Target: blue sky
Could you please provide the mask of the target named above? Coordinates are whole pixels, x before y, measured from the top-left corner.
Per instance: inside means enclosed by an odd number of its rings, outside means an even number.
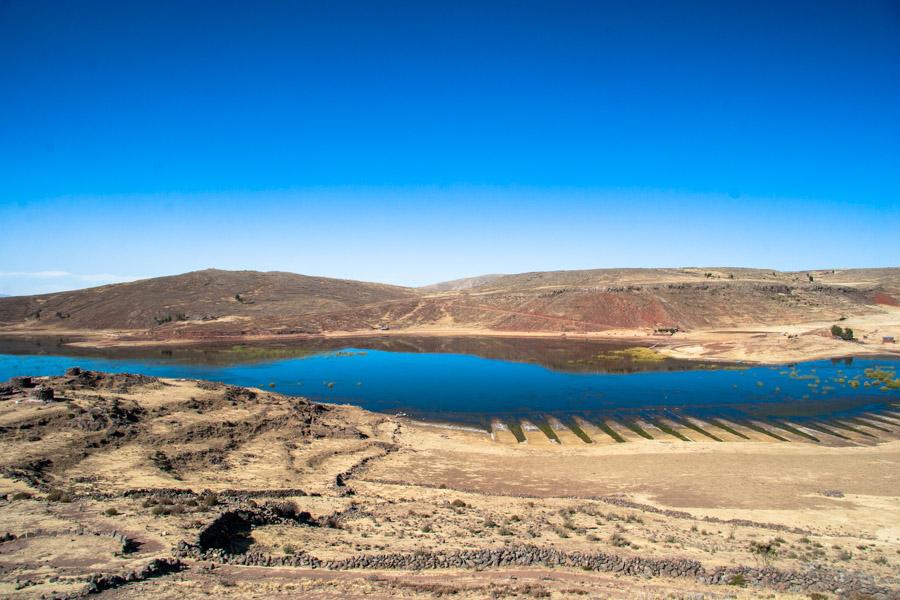
[[[895,2],[247,2],[53,2],[4,0],[0,10],[0,293],[34,293],[210,267],[290,271],[416,285],[479,273],[622,266],[742,265],[786,269],[900,265],[900,6]]]

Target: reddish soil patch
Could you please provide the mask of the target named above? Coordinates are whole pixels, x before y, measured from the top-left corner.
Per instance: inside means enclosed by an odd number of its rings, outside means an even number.
[[[875,292],[873,295],[873,299],[875,303],[882,305],[895,306],[900,306],[900,301],[886,293],[882,292]]]

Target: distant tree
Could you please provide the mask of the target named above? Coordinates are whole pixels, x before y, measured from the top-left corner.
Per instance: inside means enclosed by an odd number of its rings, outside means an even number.
[[[838,337],[846,341],[851,341],[855,339],[853,330],[850,328],[842,328],[836,324],[831,327],[831,332],[834,337]]]
[[[814,281],[814,277],[810,274],[808,274],[808,278],[809,282],[813,282]]]

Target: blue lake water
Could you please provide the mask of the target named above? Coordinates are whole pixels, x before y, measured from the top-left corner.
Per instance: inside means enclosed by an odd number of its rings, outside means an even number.
[[[852,359],[813,361],[790,366],[721,367],[664,362],[657,365],[638,364],[630,373],[614,372],[616,365],[587,363],[557,355],[541,364],[529,349],[525,359],[513,360],[450,352],[414,352],[348,347],[331,349],[196,353],[186,356],[155,351],[153,355],[123,357],[71,355],[63,348],[46,348],[42,354],[0,354],[0,381],[16,375],[61,375],[68,367],[176,378],[205,379],[243,386],[260,387],[325,402],[354,404],[373,411],[408,414],[420,418],[486,426],[493,417],[503,420],[550,414],[559,418],[637,415],[652,412],[676,412],[701,416],[808,419],[846,416],[869,411],[880,412],[900,403],[900,390],[886,389],[869,375],[873,369],[895,373],[900,361],[889,359]]]

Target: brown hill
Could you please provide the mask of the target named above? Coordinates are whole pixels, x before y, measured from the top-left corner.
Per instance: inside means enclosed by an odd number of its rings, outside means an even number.
[[[546,272],[485,276],[417,289],[283,273],[238,272],[211,270],[63,293],[0,299],[0,321],[7,329],[76,330],[120,329],[139,330],[153,339],[191,338],[196,339],[249,335],[268,335],[358,331],[386,328],[393,330],[479,330],[501,332],[601,332],[613,329],[649,329],[672,326],[683,330],[807,323],[880,313],[900,304],[900,268],[788,272],[735,268],[687,268],[683,269],[613,269]]]
[[[145,329],[172,322],[193,322],[230,317],[242,317],[252,320],[276,317],[289,318],[308,314],[358,308],[368,304],[417,296],[414,291],[401,287],[280,272],[230,271],[210,269],[180,275],[156,278],[68,292],[0,299],[0,323],[29,323],[36,327],[58,326],[68,328],[103,329]]]
[[[424,286],[418,289],[428,292],[445,292],[466,290],[485,285],[499,278],[507,277],[506,275],[492,274],[469,277],[446,281]]]

